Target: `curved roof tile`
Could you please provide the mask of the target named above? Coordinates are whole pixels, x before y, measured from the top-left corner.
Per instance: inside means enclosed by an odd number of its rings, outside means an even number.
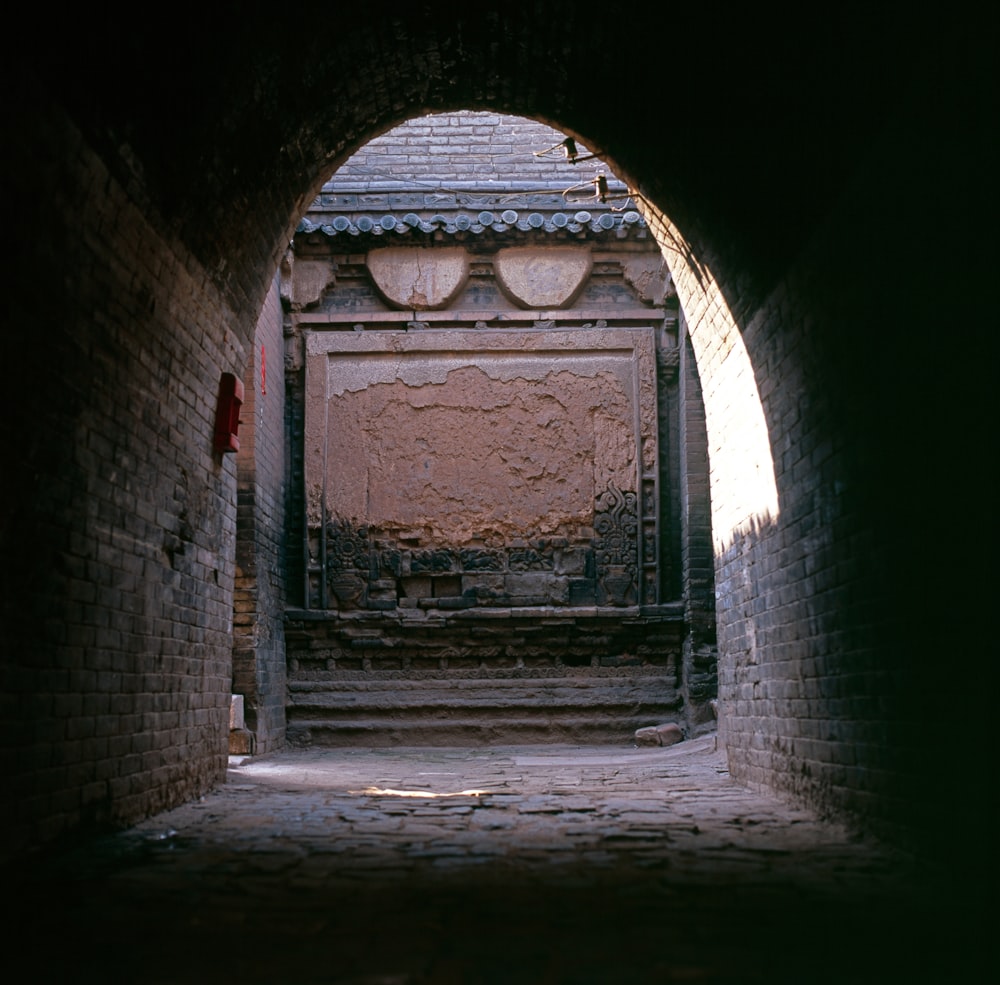
[[[448,216],[438,213],[426,220],[411,212],[402,215],[384,214],[375,218],[366,214],[351,218],[341,214],[329,222],[317,223],[304,216],[294,230],[299,234],[321,233],[331,239],[344,234],[355,236],[362,234],[379,235],[392,232],[404,236],[414,231],[429,233],[441,231],[449,235],[468,232],[478,235],[490,230],[501,233],[514,227],[523,232],[537,232],[551,234],[561,232],[601,234],[615,230],[620,235],[645,235],[647,227],[641,216],[635,211],[616,213],[605,212],[598,216],[582,210],[570,216],[560,211],[546,215],[534,211],[526,216],[508,208],[499,216],[490,211],[483,211],[473,218],[463,213]]]

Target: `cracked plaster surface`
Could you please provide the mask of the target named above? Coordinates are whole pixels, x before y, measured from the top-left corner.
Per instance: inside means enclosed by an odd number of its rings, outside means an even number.
[[[434,541],[461,544],[487,532],[500,536],[549,535],[591,521],[596,496],[611,484],[631,489],[635,482],[635,448],[630,395],[619,374],[604,370],[585,376],[569,371],[536,372],[534,380],[492,378],[479,366],[452,369],[443,383],[412,385],[397,381],[332,398],[329,405],[327,494],[330,514],[381,528],[422,528],[433,531]]]
[[[638,474],[655,472],[658,451],[654,340],[648,330],[445,331],[308,334],[306,341],[305,473],[308,523],[316,527],[324,515],[354,525],[376,525],[385,531],[417,530],[452,546],[535,536],[588,536],[597,497],[612,485],[623,491],[637,490]]]

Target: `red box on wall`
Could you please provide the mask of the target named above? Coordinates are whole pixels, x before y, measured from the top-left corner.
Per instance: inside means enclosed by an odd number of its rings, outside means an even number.
[[[223,373],[220,382],[215,426],[214,451],[222,453],[238,452],[239,448],[238,428],[240,421],[240,410],[243,402],[244,392],[243,382],[231,373]]]

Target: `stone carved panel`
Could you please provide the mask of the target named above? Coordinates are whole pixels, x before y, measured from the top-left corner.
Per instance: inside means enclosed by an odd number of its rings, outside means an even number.
[[[575,299],[591,271],[592,257],[589,248],[532,246],[502,248],[495,256],[494,267],[497,280],[504,292],[518,305],[526,308],[555,309],[567,306]]]
[[[335,602],[335,607],[345,609],[365,607],[373,561],[367,528],[354,528],[348,523],[332,521],[326,524],[325,555],[326,586],[329,598]]]
[[[598,499],[595,505],[595,549],[597,569],[598,604],[621,606],[635,604],[637,597],[638,547],[639,519],[635,492],[624,492],[612,485]]]
[[[421,248],[417,247],[390,247],[370,252],[367,258],[368,270],[376,286],[387,302],[398,308],[417,310],[432,310],[444,308],[457,296],[468,280],[469,272],[469,256],[462,247]]]
[[[532,595],[577,604],[591,597],[600,605],[635,605],[639,600],[639,569],[655,562],[655,541],[638,535],[648,495],[636,501],[657,435],[652,335],[646,330],[599,330],[587,332],[468,332],[433,330],[412,334],[308,334],[305,474],[311,542],[326,523],[326,557],[313,553],[313,568],[322,567],[330,605],[365,605],[379,583],[378,607],[384,608],[386,585],[411,577],[472,579],[487,574],[503,579],[494,592],[472,592],[474,604],[506,604],[526,593],[524,576],[532,574]]]
[[[516,571],[539,571],[552,570],[554,566],[554,559],[551,551],[539,550],[528,548],[518,548],[510,551],[509,558],[510,569]]]
[[[476,549],[463,549],[459,556],[462,570],[467,572],[498,571],[503,570],[503,561],[499,552]]]
[[[370,567],[370,549],[367,528],[354,528],[348,523],[334,521],[327,524],[327,533],[326,537],[328,562],[330,569],[337,572],[359,570],[367,572]]]
[[[456,567],[455,557],[451,551],[440,549],[411,552],[410,558],[410,573],[440,573],[453,571]]]

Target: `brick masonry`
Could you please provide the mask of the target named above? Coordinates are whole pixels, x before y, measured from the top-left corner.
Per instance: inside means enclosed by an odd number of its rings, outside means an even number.
[[[253,346],[245,374],[240,446],[237,456],[238,493],[236,567],[233,626],[233,693],[244,697],[246,728],[254,735],[254,750],[260,755],[284,745],[285,721],[285,653],[283,616],[286,594],[285,543],[287,527],[285,519],[286,495],[284,342],[278,285],[276,280],[269,292],[256,327]]]
[[[16,433],[13,416],[5,413],[4,442],[10,464],[26,481],[6,493],[3,526],[5,659],[2,664],[3,773],[11,809],[4,811],[5,855],[91,825],[122,824],[197,795],[221,781],[225,772],[232,638],[236,480],[234,459],[213,454],[212,435],[220,373],[242,368],[247,350],[231,308],[196,262],[165,240],[65,117],[55,113],[35,121],[59,145],[58,200],[42,203],[39,221],[47,220],[59,247],[42,262],[60,326],[22,358],[20,372],[35,381],[31,387],[19,387],[18,421],[35,420],[40,430]],[[101,234],[77,236],[84,227]]]
[[[501,197],[526,188],[547,189],[552,198],[566,204],[565,189],[587,185],[603,172],[614,190],[625,191],[624,183],[617,179],[603,159],[592,157],[592,149],[581,140],[576,145],[580,160],[574,164],[560,146],[567,134],[540,122],[509,114],[460,112],[416,117],[369,141],[337,169],[335,180],[327,182],[310,211],[349,203],[383,209],[392,204],[388,195],[400,196],[401,186],[423,185],[423,195],[448,202],[450,195],[465,195],[470,204],[483,205],[489,194],[482,183],[492,183]],[[590,189],[582,186],[572,197],[584,197]]]
[[[6,58],[4,221],[9,243],[1,354],[9,379],[2,398],[4,572],[1,759],[12,810],[3,819],[7,851],[107,822],[122,823],[193,796],[222,778],[232,667],[236,463],[211,456],[212,404],[221,372],[246,369],[252,329],[297,221],[338,165],[369,138],[418,113],[463,105],[528,115],[589,136],[645,198],[645,212],[672,266],[704,392],[711,484],[724,734],[733,775],[862,819],[869,828],[942,855],[985,843],[984,778],[990,774],[983,712],[961,697],[989,680],[992,498],[987,476],[993,384],[993,251],[985,247],[992,203],[992,55],[965,19],[835,18],[812,38],[790,38],[756,8],[709,25],[698,11],[639,4],[629,18],[642,43],[625,59],[585,9],[562,3],[461,5],[444,17],[376,2],[338,16],[337,31],[275,32],[272,13],[201,10],[198,29],[68,10],[24,29],[45,39],[45,61],[27,44]],[[762,419],[773,468],[769,478],[754,440]],[[760,419],[741,414],[751,392],[760,395]]]

